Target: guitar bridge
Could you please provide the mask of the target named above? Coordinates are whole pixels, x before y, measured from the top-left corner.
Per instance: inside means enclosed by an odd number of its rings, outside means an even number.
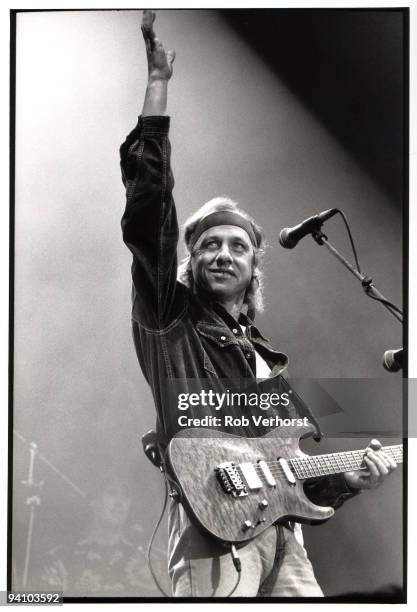
[[[237,469],[237,466],[232,462],[225,462],[216,466],[215,471],[216,475],[224,491],[234,497],[239,497],[248,495],[247,489]]]

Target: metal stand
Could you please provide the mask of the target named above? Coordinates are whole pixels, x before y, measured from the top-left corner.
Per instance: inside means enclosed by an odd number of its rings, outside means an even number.
[[[403,314],[398,308],[398,312],[393,308],[385,297],[374,287],[372,278],[357,271],[337,250],[328,240],[327,236],[319,229],[312,233],[313,238],[320,246],[324,245],[361,283],[363,289],[366,295],[381,301],[379,302],[398,320],[403,324]]]
[[[22,584],[23,591],[27,588],[28,573],[30,561],[33,533],[33,528],[34,524],[36,507],[41,504],[41,499],[39,495],[32,493],[37,490],[39,491],[43,485],[43,481],[35,482],[33,478],[35,461],[37,450],[37,445],[32,442],[29,447],[30,454],[29,458],[28,479],[20,482],[24,485],[27,486],[29,490],[29,494],[26,500],[26,504],[30,507],[29,522],[26,543],[25,557]]]
[[[23,574],[21,587],[16,584],[12,585],[16,591],[19,587],[23,590],[27,589],[32,546],[36,510],[41,504],[41,499],[38,493],[43,486],[44,481],[34,482],[35,459],[36,458],[51,469],[55,473],[81,497],[87,501],[87,495],[81,490],[62,472],[57,468],[39,451],[36,443],[30,442],[15,429],[14,434],[25,444],[29,447],[29,463],[27,480],[20,481],[24,486],[28,487],[29,493],[26,499],[26,503],[30,510],[29,514]],[[17,568],[14,566],[15,581],[17,574]]]

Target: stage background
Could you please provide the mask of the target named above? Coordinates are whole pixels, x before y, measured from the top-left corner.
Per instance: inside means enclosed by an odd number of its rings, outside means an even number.
[[[401,325],[379,305],[365,298],[354,278],[308,237],[292,252],[278,246],[278,231],[318,212],[337,205],[348,215],[364,271],[372,275],[378,288],[396,304],[402,303],[403,91],[403,17],[400,11],[247,11],[159,11],[156,32],[167,48],[176,48],[175,72],[169,91],[175,194],[180,222],[207,199],[224,193],[235,199],[264,226],[270,247],[265,255],[267,309],[256,321],[275,346],[289,355],[292,376],[327,378],[350,377],[391,379],[380,367],[383,351],[401,346]],[[151,394],[139,370],[130,333],[130,254],[121,241],[120,221],[124,204],[117,149],[140,114],[147,74],[144,49],[139,28],[141,13],[136,11],[25,12],[17,15],[14,354],[14,438],[13,568],[15,585],[21,584],[28,519],[27,495],[28,443],[33,442],[58,471],[89,496],[110,472],[127,481],[134,502],[128,527],[139,546],[145,546],[162,503],[162,480],[141,453],[140,436],[155,424]],[[402,475],[400,470],[379,489],[347,503],[327,525],[305,528],[305,538],[319,581],[327,595],[389,588],[402,582]],[[30,578],[35,587],[43,557],[52,546],[75,539],[89,514],[87,502],[51,468],[37,460],[34,478],[44,480],[35,519]],[[311,452],[327,452],[364,446],[366,439],[331,439],[304,447]],[[326,227],[327,236],[351,258],[343,224],[334,218]],[[374,416],[400,410],[401,401],[390,404],[370,403],[366,408]],[[144,563],[142,596],[156,594]],[[164,563],[165,526],[158,544],[158,562]]]

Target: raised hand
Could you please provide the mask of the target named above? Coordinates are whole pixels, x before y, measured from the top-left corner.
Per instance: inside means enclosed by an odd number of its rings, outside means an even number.
[[[168,81],[171,77],[173,72],[173,63],[175,59],[175,50],[170,50],[166,53],[162,44],[155,34],[153,27],[154,22],[156,17],[155,12],[148,10],[143,11],[141,28],[145,43],[148,63],[148,73],[149,81],[160,80]]]

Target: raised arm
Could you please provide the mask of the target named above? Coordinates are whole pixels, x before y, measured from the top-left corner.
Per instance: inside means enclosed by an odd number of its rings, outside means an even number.
[[[177,257],[178,227],[172,191],[174,183],[170,166],[170,144],[168,139],[169,117],[165,116],[166,111],[168,82],[172,75],[172,64],[175,56],[174,52],[165,53],[163,46],[156,37],[153,28],[155,14],[150,11],[143,11],[142,31],[145,42],[148,62],[148,81],[142,114],[137,125],[120,148],[122,177],[126,190],[126,208],[122,220],[123,239],[133,255],[132,273],[133,283],[133,319],[149,328],[162,330],[181,312],[182,306],[177,295]]]

